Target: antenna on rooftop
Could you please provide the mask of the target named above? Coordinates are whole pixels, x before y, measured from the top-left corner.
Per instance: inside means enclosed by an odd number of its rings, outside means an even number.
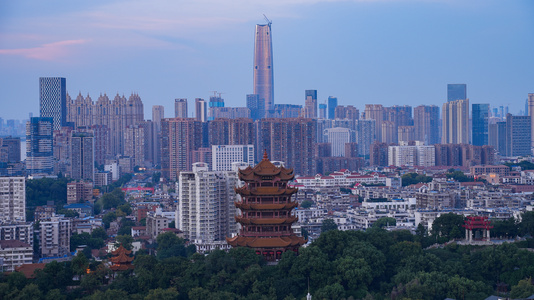
[[[263,14],[263,15],[269,26],[272,24],[272,21],[267,18],[265,14]]]

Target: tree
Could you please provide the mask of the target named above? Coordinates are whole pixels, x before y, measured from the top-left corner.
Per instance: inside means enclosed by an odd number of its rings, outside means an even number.
[[[101,227],[97,227],[99,228],[96,228],[92,231],[91,236],[93,238],[99,238],[103,240],[107,239],[108,237],[106,231]]]
[[[446,241],[456,238],[462,237],[461,230],[463,224],[465,219],[463,215],[456,214],[452,213],[443,214],[435,219],[432,226],[431,232],[433,236],[437,238],[441,238]]]
[[[301,234],[304,239],[308,240],[309,234],[308,230],[306,228],[302,228],[301,226]]]
[[[300,207],[305,209],[309,208],[313,205],[313,201],[309,200],[305,200],[301,203]]]
[[[65,209],[62,209],[58,211],[58,214],[64,215],[65,217],[70,218],[75,218],[79,217],[79,213],[77,211]]]
[[[496,220],[492,221],[493,228],[490,232],[493,237],[502,237],[515,238],[519,233],[519,225],[516,221],[514,217],[512,217],[506,220]]]
[[[407,173],[401,176],[402,182],[402,186],[406,186],[419,183],[421,182],[426,183],[432,181],[433,178],[429,176],[424,175],[424,174],[411,173]]]
[[[116,245],[119,246],[121,245],[128,250],[130,250],[133,248],[132,243],[133,243],[133,239],[131,235],[118,235],[116,238]]]
[[[523,236],[530,235],[531,237],[534,236],[534,211],[527,211],[521,214],[521,221],[519,225],[520,233]]]
[[[179,295],[178,291],[174,288],[170,288],[166,289],[158,288],[159,289],[154,289],[149,291],[148,295],[143,299],[148,300],[160,300],[158,299],[165,300],[170,300],[177,299]]]
[[[339,228],[333,219],[326,219],[322,221],[321,232],[323,233],[332,230],[336,230]]]
[[[380,218],[375,222],[372,225],[373,227],[377,227],[382,228],[386,226],[396,226],[396,219],[391,217],[383,217],[381,218]]]
[[[520,279],[519,283],[511,288],[511,297],[515,299],[522,298],[526,298],[534,294],[534,286],[532,283],[532,278],[529,278],[521,280]]]

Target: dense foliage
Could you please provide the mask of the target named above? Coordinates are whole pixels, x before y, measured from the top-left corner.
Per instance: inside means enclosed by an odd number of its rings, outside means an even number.
[[[36,207],[46,205],[48,201],[54,201],[54,205],[59,209],[63,209],[63,205],[67,204],[67,183],[71,181],[71,179],[62,177],[63,178],[47,178],[27,180],[26,183],[26,219],[31,222],[34,218],[34,212]]]
[[[411,173],[407,173],[401,176],[402,182],[402,186],[408,186],[414,184],[421,183],[426,183],[431,182],[433,178],[431,176],[427,176],[423,174]]]

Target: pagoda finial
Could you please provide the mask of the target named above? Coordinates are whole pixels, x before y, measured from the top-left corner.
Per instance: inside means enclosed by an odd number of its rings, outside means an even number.
[[[263,160],[268,160],[268,156],[266,150],[267,149],[264,149]]]

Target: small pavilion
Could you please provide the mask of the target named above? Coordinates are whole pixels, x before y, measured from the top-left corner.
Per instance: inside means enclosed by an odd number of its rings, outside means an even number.
[[[465,239],[469,242],[473,241],[473,231],[482,231],[482,236],[479,240],[486,241],[490,241],[490,231],[493,227],[487,216],[467,216],[464,225],[461,225],[466,229],[465,235]]]

